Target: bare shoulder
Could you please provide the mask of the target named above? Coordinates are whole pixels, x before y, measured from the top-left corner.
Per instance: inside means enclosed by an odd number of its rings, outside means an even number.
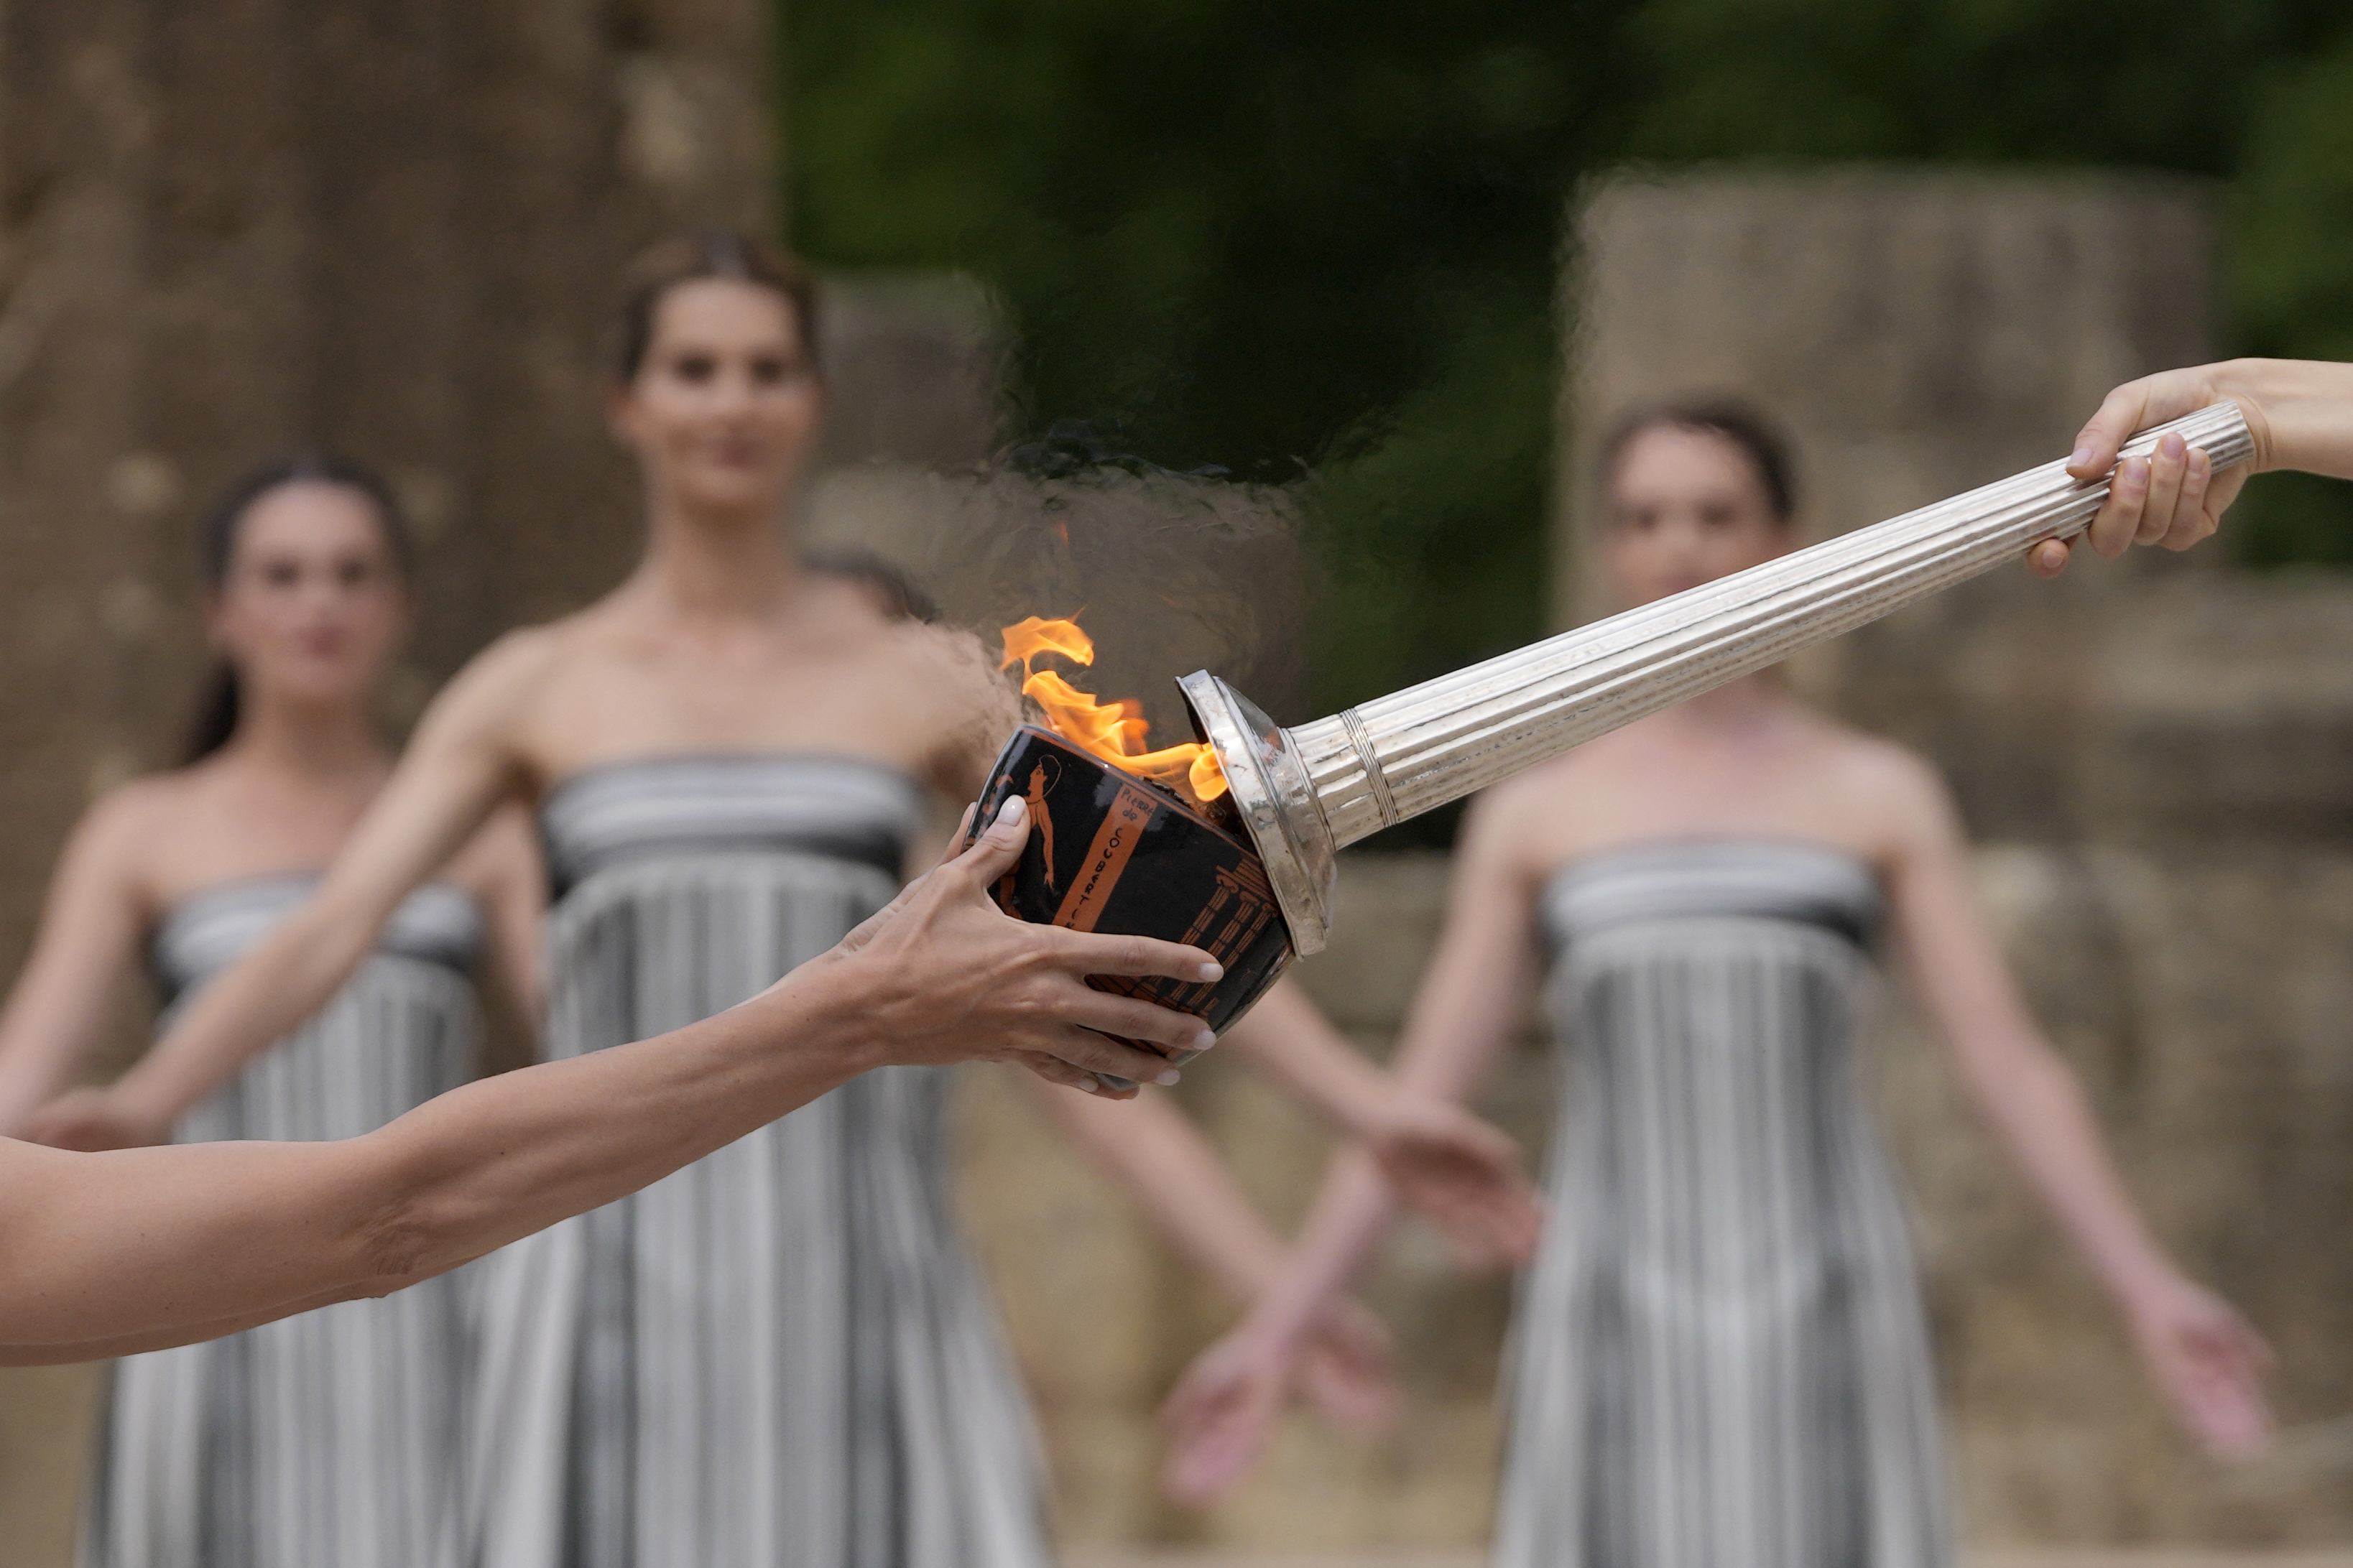
[[[1573,809],[1604,785],[1611,773],[1621,766],[1619,753],[1624,743],[1623,731],[1604,736],[1538,763],[1488,788],[1479,796],[1481,807],[1494,822],[1525,829]]]
[[[1890,847],[1954,833],[1956,812],[1944,777],[1933,763],[1913,750],[1889,739],[1816,717],[1814,741],[1822,748],[1825,781],[1848,819],[1863,825]]]
[[[1575,813],[1576,803],[1589,791],[1607,761],[1588,755],[1590,746],[1557,756],[1487,788],[1475,798],[1465,816],[1461,847],[1465,858],[1486,868],[1531,877],[1558,856],[1552,844],[1554,825]]]
[[[938,738],[930,766],[935,781],[954,796],[968,795],[994,757],[1023,720],[1022,700],[1000,668],[998,658],[977,635],[958,626],[901,621],[886,627],[887,658],[904,689],[915,693],[928,710],[927,731]]]
[[[427,710],[427,723],[471,730],[484,726],[503,727],[518,721],[583,646],[589,634],[576,616],[567,620],[505,632],[471,658],[445,687]]]
[[[106,792],[86,810],[73,830],[68,854],[72,864],[93,870],[136,868],[152,858],[153,848],[186,828],[191,815],[200,810],[210,774],[202,764],[136,778]]]
[[[590,618],[590,611],[551,623],[503,632],[470,659],[461,670],[459,679],[490,689],[506,689],[542,680],[571,654],[578,652],[596,638],[597,623]]]

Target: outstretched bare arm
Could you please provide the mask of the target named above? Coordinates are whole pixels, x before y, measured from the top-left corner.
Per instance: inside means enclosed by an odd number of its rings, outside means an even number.
[[[2218,1454],[2244,1454],[2262,1447],[2271,1427],[2261,1388],[2270,1352],[2235,1310],[2182,1273],[2148,1226],[2115,1165],[2079,1080],[2046,1038],[2020,994],[1976,900],[1960,827],[1941,784],[1924,765],[1914,763],[1880,794],[1901,816],[1899,850],[1889,870],[1891,902],[1905,969],[1923,1005],[1951,1052],[1965,1091],[2121,1311],[2149,1373],[2186,1429]]]
[[[1240,1054],[1338,1131],[1359,1143],[1398,1199],[1436,1226],[1461,1264],[1473,1268],[1524,1261],[1533,1254],[1542,1222],[1541,1203],[1523,1169],[1519,1147],[1508,1135],[1453,1100],[1418,1091],[1353,1047],[1294,982],[1284,979],[1220,1038],[1225,1050]]]
[[[504,1075],[449,1092],[362,1138],[314,1144],[225,1143],[80,1154],[0,1140],[0,1361],[32,1363],[188,1342],[338,1300],[382,1294],[438,1273],[564,1217],[606,1204],[695,1160],[873,1065],[936,1064],[974,1058],[1058,1064],[1076,1082],[1095,1072],[1146,1076],[1160,1063],[1104,1036],[1183,1046],[1199,1027],[1191,1017],[1087,986],[1088,974],[1164,974],[1191,982],[1217,976],[1207,954],[1174,944],[1025,925],[996,911],[985,890],[1016,858],[1029,826],[1017,803],[972,850],[918,882],[836,948],[745,1004],[668,1036]]]

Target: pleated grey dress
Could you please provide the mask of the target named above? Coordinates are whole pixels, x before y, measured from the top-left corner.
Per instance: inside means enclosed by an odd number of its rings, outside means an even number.
[[[1926,1568],[1949,1562],[1933,1376],[1916,1273],[1896,1188],[1868,1117],[1852,1060],[1881,898],[1872,869],[1845,852],[1791,840],[1694,840],[1611,852],[1572,863],[1546,887],[1541,912],[1558,955],[1547,999],[1562,1050],[1565,1116],[1555,1135],[1549,1227],[1514,1320],[1508,1444],[1495,1559],[1509,1568]]]
[[[469,1542],[480,1568],[1032,1568],[1045,1561],[1031,1424],[949,1202],[945,1071],[889,1068],[866,1075],[633,1196],[512,1246],[487,1261]],[[891,899],[920,804],[915,785],[895,771],[831,756],[757,754],[668,757],[602,766],[564,782],[543,803],[543,836],[561,898],[553,922],[548,1055],[572,1056],[670,1030],[734,1005],[826,949]]]
[[[381,1300],[337,1304],[215,1342],[124,1358],[114,1364],[97,1465],[86,1505],[81,1560],[90,1568],[442,1568],[456,1563],[459,1524],[457,1462],[464,1328],[460,1279],[446,1275]],[[481,943],[480,914],[470,894],[433,883],[400,906],[373,955],[321,1014],[250,1064],[177,1124],[174,1142],[332,1140],[362,1134],[465,1080],[474,1063],[479,1030],[468,972]],[[194,893],[169,910],[153,931],[150,956],[174,1011],[311,894],[315,876],[245,879]]]

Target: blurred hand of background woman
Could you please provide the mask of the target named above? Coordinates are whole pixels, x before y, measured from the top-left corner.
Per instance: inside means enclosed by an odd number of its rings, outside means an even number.
[[[2273,1365],[2273,1354],[2264,1341],[2228,1303],[2193,1281],[2175,1276],[2143,1291],[2126,1307],[2126,1321],[2143,1363],[2181,1426],[2218,1458],[2250,1458],[2265,1449],[2273,1430],[2273,1419],[2262,1386]]]
[[[1539,1194],[1522,1169],[1519,1146],[1508,1135],[1464,1108],[1432,1097],[1399,1090],[1382,1111],[1379,1128],[1366,1139],[1366,1146],[1398,1198],[1435,1227],[1458,1267],[1473,1271],[1524,1264],[1535,1255],[1545,1218]]]
[[[1303,1346],[1299,1342],[1268,1326],[1256,1315],[1227,1333],[1193,1360],[1165,1403],[1159,1418],[1170,1442],[1162,1479],[1169,1496],[1188,1506],[1206,1507],[1226,1495],[1250,1473],[1281,1420],[1290,1394],[1303,1374]]]

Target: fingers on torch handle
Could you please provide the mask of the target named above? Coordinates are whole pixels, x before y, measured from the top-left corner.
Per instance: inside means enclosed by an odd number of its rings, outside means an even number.
[[[2095,479],[2114,467],[2126,442],[2149,421],[2149,387],[2146,382],[2130,382],[2112,389],[2090,421],[2081,430],[2066,467],[2071,475],[2082,482]]]

